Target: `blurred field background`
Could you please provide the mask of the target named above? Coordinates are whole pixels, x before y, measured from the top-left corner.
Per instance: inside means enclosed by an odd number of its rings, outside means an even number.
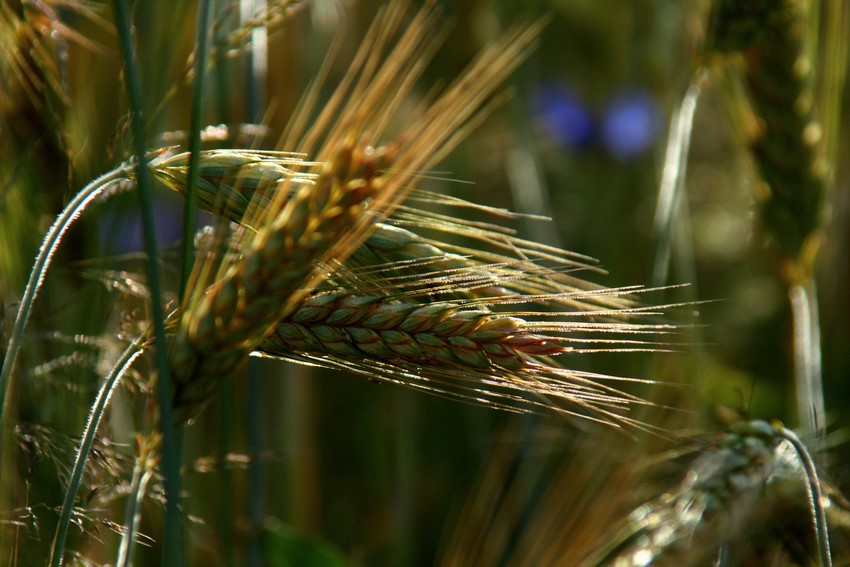
[[[506,220],[526,238],[595,257],[606,272],[585,275],[604,286],[690,284],[646,296],[651,303],[703,302],[672,315],[687,324],[675,353],[576,355],[563,363],[587,370],[656,380],[664,384],[634,392],[673,409],[645,407],[640,418],[676,434],[722,432],[734,417],[776,419],[797,428],[790,312],[777,258],[758,215],[755,168],[747,150],[729,81],[705,46],[711,3],[697,0],[478,0],[442,3],[450,30],[423,79],[420,94],[456,75],[480,49],[514,21],[548,19],[536,49],[510,81],[511,98],[452,153],[425,188],[483,204],[551,218]],[[573,565],[599,544],[637,504],[660,494],[682,471],[681,463],[660,458],[684,443],[551,415],[517,416],[331,371],[253,359],[244,375],[230,379],[223,393],[185,430],[183,487],[188,565]],[[130,156],[127,103],[110,4],[97,2],[3,0],[0,15],[0,321],[5,345],[32,261],[54,216],[82,186]],[[12,565],[45,564],[68,469],[92,398],[104,373],[95,351],[69,337],[106,337],[139,304],[116,303],[126,282],[118,272],[143,273],[141,223],[134,194],[123,194],[88,213],[65,238],[35,308],[22,355],[6,435],[18,441],[3,451],[0,560]],[[281,15],[269,22],[267,37],[241,29],[238,4],[213,1],[212,51],[206,77],[203,124],[227,126],[220,139],[203,146],[273,148],[309,81],[315,78],[335,36],[342,37],[326,92],[339,80],[381,2],[333,0],[271,4]],[[828,435],[812,443],[834,487],[850,483],[845,437],[850,400],[850,305],[846,144],[844,118],[826,126],[838,139],[833,183],[824,198],[817,272]],[[153,0],[131,4],[150,148],[184,143],[192,103],[190,54],[196,39],[196,3]],[[99,505],[72,527],[68,546],[80,564],[108,564],[114,559],[137,439],[120,390],[107,423],[116,469],[111,494],[81,494],[79,505]],[[671,115],[703,65],[685,181],[686,202],[675,215],[669,275],[661,282],[654,270],[659,243],[654,223]],[[183,199],[160,185],[155,190],[157,234],[166,281],[175,282]],[[156,539],[162,516],[154,488],[140,531]],[[136,550],[136,565],[158,564],[158,544],[148,540]],[[252,63],[258,56],[268,62],[265,76]],[[142,379],[130,381],[128,389],[145,387]]]

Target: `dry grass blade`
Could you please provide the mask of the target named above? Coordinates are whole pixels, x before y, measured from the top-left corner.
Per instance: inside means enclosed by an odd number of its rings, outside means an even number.
[[[558,425],[548,432],[545,426],[528,435],[528,429],[513,426],[500,441],[493,455],[485,460],[474,491],[467,499],[457,518],[439,562],[440,567],[464,567],[470,565],[489,567],[508,565],[523,567],[552,567],[576,564],[579,558],[586,556],[600,535],[607,534],[624,504],[631,500],[630,488],[639,468],[627,440],[613,431],[603,432],[598,436],[570,439]],[[548,466],[564,449],[569,457],[557,460],[555,467]]]

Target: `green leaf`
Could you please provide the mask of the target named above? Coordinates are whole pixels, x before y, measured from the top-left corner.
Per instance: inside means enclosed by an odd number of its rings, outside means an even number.
[[[260,534],[260,549],[264,564],[273,567],[349,567],[350,565],[341,552],[330,543],[309,537],[276,519],[271,519],[265,523]]]

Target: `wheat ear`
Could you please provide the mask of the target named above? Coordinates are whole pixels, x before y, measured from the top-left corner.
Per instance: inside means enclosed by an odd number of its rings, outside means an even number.
[[[806,428],[806,435],[823,435],[826,427],[821,370],[820,329],[814,268],[822,237],[822,211],[831,165],[832,136],[825,136],[818,112],[835,117],[838,97],[816,99],[815,72],[828,74],[827,58],[817,58],[816,35],[811,33],[815,3],[806,0],[742,3],[724,0],[713,5],[710,49],[722,52],[742,52],[745,62],[745,75],[749,86],[751,107],[759,122],[758,131],[749,143],[760,177],[757,194],[761,201],[762,222],[779,255],[780,272],[787,287],[793,322],[795,375],[799,418]]]
[[[248,224],[256,229],[244,239],[241,258],[223,265],[216,275],[212,262],[198,262],[192,277],[194,293],[186,297],[179,313],[171,317],[176,330],[169,349],[177,386],[174,402],[183,420],[191,416],[228,374],[328,275],[327,265],[344,261],[365,240],[374,224],[393,212],[411,188],[417,172],[430,167],[449,152],[470,127],[481,120],[494,90],[524,58],[540,26],[518,27],[480,57],[445,93],[419,112],[391,142],[380,145],[388,123],[421,72],[425,57],[435,49],[436,11],[432,3],[425,6],[392,44],[405,12],[405,3],[396,3],[379,15],[345,80],[308,131],[296,123],[287,135],[293,147],[309,152],[318,144],[315,162],[291,163],[298,176],[279,170],[273,180],[277,190],[267,200],[252,198],[247,210]],[[298,115],[310,114],[310,103]]]
[[[447,396],[487,404],[514,411],[532,411],[546,407],[612,424],[635,424],[628,416],[629,407],[644,402],[604,383],[615,378],[561,368],[550,361],[548,357],[565,353],[660,350],[663,345],[643,339],[626,339],[622,336],[671,332],[673,326],[575,321],[544,321],[528,319],[532,313],[521,311],[493,312],[471,301],[420,302],[402,295],[391,296],[369,293],[342,291],[316,294],[303,302],[258,346],[258,354],[324,366],[338,367],[369,376],[371,380],[393,382]],[[531,303],[538,298],[513,296],[481,304],[506,303],[505,308],[523,301]],[[608,334],[617,334],[615,338],[604,338]],[[580,313],[559,314],[574,317]]]
[[[760,122],[761,128],[751,142],[752,153],[763,182],[759,195],[762,201],[762,219],[767,230],[783,256],[793,261],[812,262],[817,229],[820,225],[820,210],[827,174],[827,165],[823,151],[822,128],[816,116],[814,85],[815,62],[811,55],[807,30],[810,2],[803,0],[785,0],[774,2],[738,3],[726,0],[714,4],[712,32],[712,47],[719,51],[740,51],[744,53],[752,107]]]
[[[382,185],[374,175],[373,159],[346,147],[333,162],[327,164],[315,183],[300,189],[270,224],[257,235],[239,263],[235,265],[184,313],[171,348],[171,361],[176,377],[175,405],[179,408],[196,405],[207,399],[222,377],[229,375],[244,359],[258,342],[271,331],[277,321],[290,311],[306,293],[300,289],[306,285],[316,263],[360,221],[368,199],[375,197]]]
[[[461,219],[430,213],[405,205],[388,219],[375,223],[370,234],[351,254],[343,265],[364,281],[376,278],[383,281],[391,271],[395,277],[424,277],[438,271],[443,271],[442,286],[433,280],[427,291],[440,299],[528,294],[553,294],[583,290],[598,290],[602,288],[582,279],[565,274],[564,270],[595,270],[593,258],[516,238],[511,231],[497,225],[466,222]],[[316,177],[307,170],[316,166],[300,154],[249,150],[211,150],[200,153],[199,165],[198,208],[257,231],[255,210],[268,211],[277,204],[285,203],[291,196],[293,185],[303,181],[314,182]],[[185,195],[190,154],[184,153],[169,156],[163,153],[162,158],[150,163],[154,175],[175,191]],[[581,300],[563,298],[570,308],[586,311],[629,307],[635,303],[624,296],[588,295]],[[455,206],[485,208],[457,199],[422,193],[420,199]],[[464,237],[474,244],[462,246],[441,239],[443,234]],[[237,251],[242,244],[238,237],[231,249]],[[501,216],[511,216],[509,212],[488,210]],[[559,268],[547,269],[539,262],[545,262]],[[435,236],[422,236],[426,232]]]
[[[508,371],[529,368],[539,364],[533,357],[556,355],[567,352],[589,352],[592,339],[568,338],[565,333],[586,333],[651,334],[675,329],[670,325],[620,324],[536,321],[521,317],[528,312],[503,313],[475,307],[475,302],[419,302],[407,299],[345,292],[317,294],[302,302],[291,315],[282,320],[270,337],[262,343],[261,350],[277,354],[304,352],[318,355],[325,354],[357,359],[369,356],[385,359],[397,358],[420,364],[451,365],[473,369],[500,369]],[[605,350],[636,350],[655,343],[623,340],[613,341],[598,340],[606,345]],[[585,346],[570,346],[571,339]]]

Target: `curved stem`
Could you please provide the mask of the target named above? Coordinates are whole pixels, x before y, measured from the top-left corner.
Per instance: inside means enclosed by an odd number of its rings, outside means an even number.
[[[143,351],[141,345],[143,337],[140,336],[128,346],[116,363],[99,390],[90,412],[82,435],[79,449],[76,456],[68,486],[66,490],[62,508],[51,550],[49,565],[53,567],[59,567],[62,563],[67,534],[74,505],[88,458],[94,442],[99,425],[113,393],[121,378],[135,360]]]
[[[788,441],[797,453],[805,469],[808,486],[809,501],[815,525],[815,533],[818,546],[819,561],[821,567],[831,567],[832,563],[826,514],[820,482],[814,461],[806,446],[794,432],[782,426],[776,428],[779,436]]]
[[[144,441],[139,445],[138,454],[129,491],[123,531],[116,561],[116,567],[128,567],[132,566],[133,545],[138,533],[138,527],[141,521],[141,506],[147,490],[147,486],[154,473],[158,439]]]
[[[11,378],[21,346],[21,342],[28,320],[31,308],[37,297],[54,254],[64,234],[73,223],[85,210],[89,205],[115,186],[116,182],[126,179],[132,167],[126,163],[91,182],[77,194],[56,219],[48,231],[41,245],[29,278],[16,318],[8,345],[5,359],[0,374],[0,423],[5,424]],[[2,455],[2,436],[0,436],[0,459]]]

